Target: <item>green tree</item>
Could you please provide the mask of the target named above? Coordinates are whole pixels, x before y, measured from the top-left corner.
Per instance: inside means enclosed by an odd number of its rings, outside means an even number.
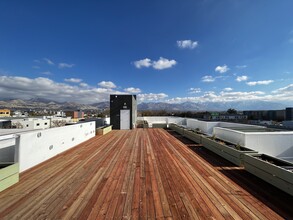
[[[229,108],[227,111],[228,114],[237,114],[237,110],[233,109],[234,108]]]

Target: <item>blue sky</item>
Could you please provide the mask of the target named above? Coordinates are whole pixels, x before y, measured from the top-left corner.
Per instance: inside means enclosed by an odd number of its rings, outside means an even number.
[[[140,101],[163,101],[177,103],[188,101],[196,102],[219,101],[261,100],[288,103],[293,103],[293,1],[289,0],[276,1],[253,0],[197,0],[123,1],[64,1],[60,0],[40,1],[1,0],[0,8],[0,98],[18,98],[27,99],[37,97],[61,101],[73,101],[81,103],[91,103],[109,100],[109,94],[118,93],[128,93],[137,94]]]

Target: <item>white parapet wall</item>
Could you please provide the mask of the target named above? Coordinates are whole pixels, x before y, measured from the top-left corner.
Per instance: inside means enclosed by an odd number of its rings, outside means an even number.
[[[187,127],[193,129],[200,129],[201,132],[202,130],[202,132],[207,134],[210,135],[213,133],[213,128],[217,126],[218,126],[219,122],[212,122],[200,121],[196,119],[187,119]]]
[[[281,131],[273,132],[245,132],[233,130],[226,128],[215,127],[214,132],[215,136],[223,140],[246,147],[259,152],[260,153],[265,154],[276,157],[285,159],[289,159],[293,158],[293,132],[284,132],[286,131],[280,132]]]
[[[19,138],[16,145],[16,159],[19,163],[19,168],[20,172],[22,172],[63,152],[91,138],[95,136],[95,122],[88,122],[86,123],[78,124],[62,127],[53,128],[44,130],[33,131],[19,134]]]
[[[172,123],[180,125],[186,125],[186,119],[181,117],[176,117],[168,116],[170,117],[158,116],[149,116],[145,117],[137,117],[137,120],[147,121],[150,127],[152,127],[152,124],[167,124],[167,125]]]
[[[247,147],[245,141],[245,133],[239,131],[233,130],[227,128],[215,127],[213,133],[216,137],[222,139],[222,140],[230,142],[237,145],[238,144],[241,146]],[[253,150],[255,150],[254,148]]]
[[[267,154],[271,156],[274,156],[280,158],[287,159],[292,159],[293,157],[293,132],[256,132],[254,133],[247,133],[245,136],[245,144],[250,148],[254,148],[261,153]]]

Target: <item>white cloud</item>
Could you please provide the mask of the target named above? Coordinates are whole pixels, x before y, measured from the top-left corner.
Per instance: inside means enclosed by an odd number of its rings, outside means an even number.
[[[142,59],[144,60],[134,61],[134,63],[135,67],[141,69],[139,68],[146,67],[150,67],[150,66],[154,68],[154,69],[161,70],[165,69],[170,68],[175,65],[176,65],[177,62],[175,60],[171,60],[161,57],[160,56],[159,60],[155,61],[153,61],[148,58]]]
[[[43,58],[43,59],[47,64],[51,65],[55,65],[53,61],[47,58]]]
[[[228,92],[234,90],[232,88],[228,87],[226,88],[224,88],[223,91],[227,91]]]
[[[134,61],[134,63],[135,67],[141,69],[139,68],[146,67],[150,67],[152,65],[152,61],[148,58],[146,58],[142,60]]]
[[[185,40],[180,40],[178,41],[177,42],[177,46],[180,48],[184,49],[188,48],[189,49],[193,49],[197,47],[198,46],[198,42],[197,41]]]
[[[2,98],[13,98],[28,99],[37,97],[49,99],[62,102],[66,101],[70,102],[87,103],[93,103],[105,101],[109,101],[109,94],[124,94],[126,93],[110,88],[101,88],[86,86],[86,84],[77,84],[59,83],[47,78],[41,77],[35,78],[31,78],[15,76],[0,76],[0,92]],[[208,101],[220,102],[255,100],[271,101],[278,102],[283,101],[288,103],[293,101],[293,84],[289,84],[272,92],[269,95],[262,91],[239,92],[235,91],[224,91],[217,93],[213,91],[209,91],[202,93],[198,93],[194,96],[186,97],[179,97],[167,99],[168,95],[164,93],[154,93],[138,94],[137,97],[140,102],[144,102],[161,101],[173,103],[179,103],[187,101],[194,102],[210,102]]]
[[[49,99],[51,100],[63,102],[68,101],[68,102],[87,103],[93,103],[97,102],[108,101],[110,94],[122,94],[122,92],[115,90],[107,88],[94,88],[82,87],[78,85],[71,85],[64,83],[59,83],[47,78],[40,77],[38,78],[32,78],[12,76],[0,76],[0,92],[2,98],[15,98],[28,99],[36,97]]]
[[[158,94],[153,93],[150,93],[146,94],[139,94],[137,95],[139,102],[144,102],[159,101],[163,101],[166,97],[167,99],[168,95],[164,93],[156,93]]]
[[[128,93],[134,94],[141,93],[141,90],[139,88],[129,87],[130,88],[125,88],[124,91]]]
[[[266,85],[270,84],[274,82],[274,80],[265,80],[261,81],[255,81],[247,82],[246,84],[250,86],[261,85]]]
[[[214,82],[216,78],[213,77],[209,75],[205,75],[207,76],[203,76],[201,79],[202,82]]]
[[[70,78],[68,79],[64,79],[65,82],[78,83],[82,82],[82,79],[76,78]]]
[[[223,73],[227,72],[229,69],[227,65],[222,65],[224,66],[217,66],[215,69],[216,72]]]
[[[201,91],[201,89],[199,88],[191,88],[188,90],[190,94],[194,94],[202,92]]]
[[[243,81],[247,81],[248,80],[248,76],[242,75],[244,76],[237,76],[236,81],[240,82]]]
[[[82,87],[87,87],[90,86],[86,83],[80,83],[79,85]]]
[[[260,91],[246,92],[223,92],[223,91],[218,94],[217,94],[213,91],[207,91],[209,92],[205,92],[202,96],[186,97],[181,97],[173,98],[165,101],[172,103],[180,103],[189,101],[190,102],[224,102],[235,101],[256,100],[266,100],[266,98],[265,93]]]
[[[109,81],[102,81],[98,83],[99,86],[105,88],[112,89],[117,87],[113,82]]]
[[[241,69],[247,68],[247,65],[236,65],[236,68]]]
[[[63,68],[71,68],[76,64],[59,63],[58,66],[58,68],[62,69]]]
[[[153,68],[159,70],[170,68],[175,65],[176,65],[177,62],[174,60],[169,60],[165,58],[161,57],[160,58],[158,61],[154,61],[153,64]]]
[[[278,89],[273,91],[272,93],[277,93],[292,94],[293,96],[293,84],[289,84],[289,85]]]

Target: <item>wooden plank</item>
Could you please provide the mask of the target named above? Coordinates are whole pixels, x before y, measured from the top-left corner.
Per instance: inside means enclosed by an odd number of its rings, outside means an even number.
[[[137,129],[129,131],[119,131],[115,130],[103,136],[93,138],[21,174],[19,183],[0,193],[0,219],[6,219],[25,218],[30,219],[63,219],[67,218],[86,219],[120,219],[124,218],[141,219],[205,219],[209,218],[220,219],[238,218],[247,219],[290,219],[293,215],[292,204],[293,198],[249,174],[244,169],[233,166],[228,162],[210,152],[179,136],[173,137],[166,129]]]

